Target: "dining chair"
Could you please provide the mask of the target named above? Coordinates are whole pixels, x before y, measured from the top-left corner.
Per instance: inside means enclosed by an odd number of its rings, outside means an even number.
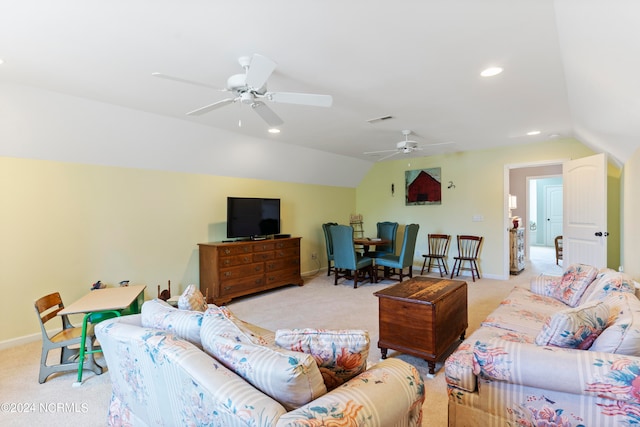
[[[334,259],[333,248],[333,244],[330,231],[329,233],[329,227],[333,226],[338,224],[334,222],[330,222],[322,224],[325,240],[326,251],[327,261],[327,276],[330,276],[333,269],[332,264]]]
[[[477,262],[479,251],[483,240],[483,236],[463,235],[457,235],[458,252],[458,256],[454,256],[454,265],[451,271],[451,279],[454,275],[458,276],[461,269],[471,271],[472,278],[475,283],[476,274],[479,279],[480,275]],[[461,267],[466,261],[469,265],[469,267]]]
[[[405,226],[404,235],[401,251],[399,255],[389,254],[376,259],[376,267],[380,266],[384,268],[384,278],[391,278],[397,275],[401,283],[404,276],[413,277],[413,261],[417,236],[419,228],[419,224],[410,224]],[[405,275],[403,270],[408,267],[408,273]],[[390,273],[390,269],[394,269],[394,273]]]
[[[372,258],[378,258],[387,255],[395,255],[396,247],[396,237],[398,226],[398,222],[392,222],[386,221],[377,223],[377,237],[383,240],[389,240],[391,244],[376,246],[376,250],[367,252],[366,255]]]
[[[368,273],[370,282],[375,283],[372,258],[358,255],[355,250],[353,235],[353,227],[345,225],[334,225],[329,227],[333,246],[334,264],[334,277],[335,275],[334,285],[338,285],[338,278],[353,279],[354,283],[354,288],[357,288],[359,280],[365,278]]]
[[[79,369],[80,346],[82,338],[82,328],[73,326],[66,315],[59,316],[57,315],[64,307],[61,297],[57,291],[35,301],[34,306],[40,323],[42,334],[42,350],[39,374],[39,384],[44,383],[51,374],[59,372],[74,371]],[[92,352],[95,344],[95,336],[93,330],[93,325],[88,325],[86,333],[86,352]],[[46,364],[49,352],[57,348],[61,348],[60,363],[51,365]],[[50,336],[47,328],[52,328],[56,322],[48,323],[55,318],[60,318],[63,329]],[[102,372],[100,367],[85,360],[82,365],[82,369],[91,369],[99,376]],[[78,346],[72,348],[69,346]]]
[[[423,254],[424,260],[421,272],[421,276],[427,266],[427,272],[430,272],[432,267],[433,263],[438,267],[441,277],[443,277],[443,269],[444,271],[444,276],[448,276],[449,274],[448,268],[446,260],[451,237],[450,235],[442,234],[428,234],[428,254]]]
[[[555,245],[556,264],[559,265],[559,260],[563,260],[563,237],[564,236],[560,235],[555,237],[554,241]]]

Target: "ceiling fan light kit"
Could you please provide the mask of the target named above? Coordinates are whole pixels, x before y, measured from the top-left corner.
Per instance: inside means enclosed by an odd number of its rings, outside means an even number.
[[[243,56],[238,59],[239,64],[245,70],[244,74],[237,74],[230,76],[227,80],[227,90],[233,93],[235,97],[224,99],[185,113],[190,116],[195,116],[204,114],[214,110],[239,101],[243,104],[250,105],[255,112],[271,127],[276,127],[284,124],[283,120],[260,99],[265,99],[271,102],[324,107],[331,107],[333,100],[331,96],[327,95],[287,92],[267,92],[267,81],[277,66],[275,62],[262,55],[256,54],[252,56]],[[159,73],[152,73],[154,76],[186,83],[195,84],[211,88],[212,86],[195,82],[177,77],[173,77]]]

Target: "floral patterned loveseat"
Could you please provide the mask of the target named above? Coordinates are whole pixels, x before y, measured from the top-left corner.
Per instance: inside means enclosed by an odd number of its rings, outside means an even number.
[[[531,280],[530,289],[515,287],[507,297],[444,363],[449,397],[449,426],[630,426],[640,424],[640,303],[635,294],[635,282],[625,274],[606,269],[600,271],[590,266],[577,264],[568,267],[561,277],[542,275]]]
[[[204,306],[205,311],[176,309],[159,300],[146,301],[140,314],[106,320],[96,325],[95,331],[103,350],[112,383],[112,394],[107,424],[115,426],[253,426],[421,426],[424,383],[418,372],[412,365],[396,359],[388,359],[368,368],[366,362],[369,346],[368,332],[355,330],[334,331],[303,329],[281,330],[274,333],[235,318],[226,307]]]

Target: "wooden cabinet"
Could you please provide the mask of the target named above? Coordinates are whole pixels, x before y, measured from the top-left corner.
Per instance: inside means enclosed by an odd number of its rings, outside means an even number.
[[[525,255],[524,232],[524,228],[518,228],[516,229],[510,229],[510,273],[515,276],[525,269]]]
[[[218,243],[199,243],[200,281],[200,291],[207,296],[207,302],[222,305],[234,298],[290,284],[302,285],[303,281],[300,273],[300,238],[285,238],[271,240]]]

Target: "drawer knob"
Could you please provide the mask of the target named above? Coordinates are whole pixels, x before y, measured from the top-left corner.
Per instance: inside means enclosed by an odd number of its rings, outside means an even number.
[[[230,272],[226,272],[224,273],[225,277],[229,277],[233,274]]]

